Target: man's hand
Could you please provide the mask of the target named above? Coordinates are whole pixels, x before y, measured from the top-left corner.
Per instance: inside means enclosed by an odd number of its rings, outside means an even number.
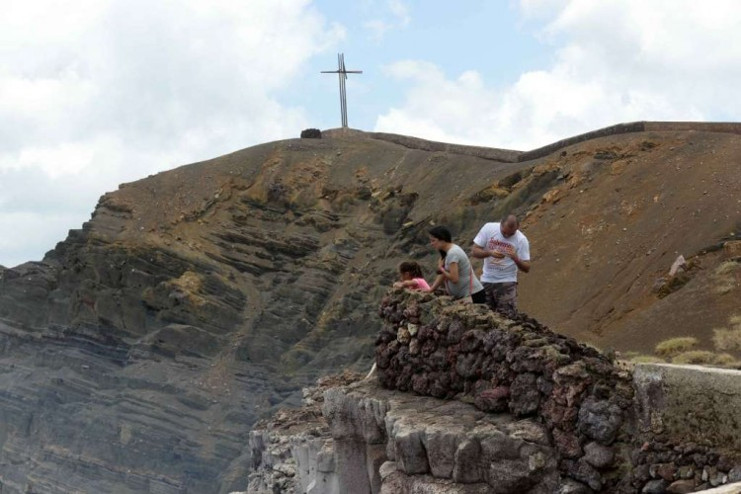
[[[498,259],[502,259],[507,256],[510,255],[506,252],[496,251],[487,251],[489,257],[493,257]]]

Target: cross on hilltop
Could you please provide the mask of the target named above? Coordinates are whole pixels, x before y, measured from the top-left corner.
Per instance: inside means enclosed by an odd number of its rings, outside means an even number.
[[[344,57],[344,53],[338,53],[338,69],[334,71],[321,71],[321,73],[337,73],[339,77],[340,95],[342,126],[344,128],[348,128],[346,92],[346,84],[347,74],[362,74],[362,71],[352,70],[348,71],[345,67]]]

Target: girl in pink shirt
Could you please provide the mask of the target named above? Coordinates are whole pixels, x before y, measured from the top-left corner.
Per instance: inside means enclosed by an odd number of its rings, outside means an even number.
[[[401,263],[398,268],[401,280],[394,283],[394,288],[400,288],[402,287],[414,290],[425,291],[430,291],[430,287],[424,278],[421,267],[416,261],[407,261]]]

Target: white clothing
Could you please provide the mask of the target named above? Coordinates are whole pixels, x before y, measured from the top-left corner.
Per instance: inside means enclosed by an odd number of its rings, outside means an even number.
[[[473,240],[476,245],[486,250],[514,253],[523,261],[530,261],[529,241],[519,229],[511,236],[507,238],[502,235],[499,222],[491,222],[484,225]],[[481,281],[487,283],[517,282],[518,267],[510,257],[506,256],[501,259],[489,256],[484,261],[483,275]]]

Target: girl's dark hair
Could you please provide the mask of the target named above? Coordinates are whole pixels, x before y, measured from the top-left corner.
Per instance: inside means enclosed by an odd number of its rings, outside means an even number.
[[[417,262],[413,261],[407,261],[400,263],[399,268],[398,267],[400,273],[409,273],[414,278],[424,278],[421,266]]]
[[[436,226],[428,230],[428,234],[437,239],[450,243],[452,242],[452,236],[449,230],[444,226]]]

